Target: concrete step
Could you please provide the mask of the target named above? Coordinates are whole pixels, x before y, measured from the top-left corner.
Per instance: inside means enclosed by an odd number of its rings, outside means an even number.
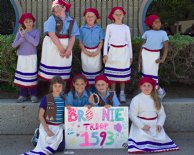
[[[36,129],[39,125],[38,116],[38,111],[39,103],[33,103],[29,102],[21,103],[16,103],[16,100],[6,99],[0,99],[0,134],[33,134],[35,127]],[[165,129],[170,132],[190,132],[194,131],[194,99],[192,98],[184,98],[180,99],[165,99],[163,102],[167,116],[167,118],[165,124]],[[124,105],[127,106],[131,102],[129,101],[128,100],[128,104]]]

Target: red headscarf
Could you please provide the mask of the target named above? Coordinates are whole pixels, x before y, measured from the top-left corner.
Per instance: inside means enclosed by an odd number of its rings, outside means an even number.
[[[107,82],[110,87],[111,83],[108,78],[104,75],[99,75],[95,77],[95,83],[100,80],[102,80],[106,82],[106,84]]]
[[[83,15],[85,16],[88,12],[91,12],[95,14],[97,19],[101,18],[100,17],[97,9],[93,8],[88,8],[84,11]]]
[[[154,89],[156,86],[156,81],[151,78],[147,77],[144,77],[140,79],[139,82],[139,86],[140,86],[147,82],[148,83],[150,83],[153,87]]]
[[[71,7],[71,4],[67,2],[66,2],[63,0],[54,0],[52,3],[52,5],[59,4],[57,5],[65,6],[66,10],[66,12],[70,12],[69,11]]]
[[[156,19],[160,19],[159,16],[155,15],[151,15],[147,17],[144,22],[147,26],[152,27],[153,23]]]
[[[71,88],[75,87],[72,85],[77,81],[75,81],[77,78],[84,79],[84,80],[86,83],[86,87],[90,85],[89,84],[88,80],[85,76],[81,74],[76,74],[78,75],[73,76],[71,84]]]
[[[20,25],[21,24],[24,24],[24,20],[28,18],[34,21],[32,22],[35,22],[35,17],[30,13],[23,13],[19,20]]]
[[[108,18],[111,20],[115,20],[113,16],[114,12],[117,10],[121,10],[125,16],[126,13],[122,7],[117,6],[117,7],[112,8],[111,12],[109,13]]]

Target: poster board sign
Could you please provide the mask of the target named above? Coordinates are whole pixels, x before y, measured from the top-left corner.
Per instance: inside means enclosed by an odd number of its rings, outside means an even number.
[[[69,109],[65,108],[65,144],[67,149],[89,149],[94,148],[92,149],[99,148],[122,148],[126,147],[128,139],[128,107],[112,107],[108,109],[107,109],[103,107],[92,107],[90,110],[86,107],[73,107]]]

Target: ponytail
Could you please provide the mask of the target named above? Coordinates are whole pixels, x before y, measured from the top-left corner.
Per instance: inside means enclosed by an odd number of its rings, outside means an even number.
[[[161,108],[161,104],[158,96],[157,89],[153,89],[151,93],[151,96],[154,101],[155,108],[159,111]]]

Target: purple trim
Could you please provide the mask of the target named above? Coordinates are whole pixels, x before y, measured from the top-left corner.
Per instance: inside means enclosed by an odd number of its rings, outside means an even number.
[[[49,66],[45,65],[41,63],[40,62],[40,66],[42,66],[49,69],[56,69],[60,70],[67,69],[71,69],[73,67],[71,66],[63,67]]]
[[[166,143],[160,143],[147,141],[139,142],[135,142],[134,140],[130,139],[128,139],[128,142],[131,141],[137,144],[138,145],[143,145],[148,144],[161,146],[164,145],[171,145],[175,143],[173,141]]]
[[[69,77],[70,73],[53,73],[47,72],[41,69],[39,69],[39,71],[45,74],[49,75],[53,75],[64,76],[68,75]]]
[[[150,77],[151,78],[158,79],[158,76],[149,75],[143,74],[145,73],[141,73],[142,76]]]
[[[105,67],[105,69],[115,71],[128,71],[132,68],[131,67],[123,69],[119,69],[115,68]]]
[[[50,146],[47,147],[45,148],[54,154],[56,151],[50,147],[48,147]]]
[[[123,78],[130,77],[131,75],[132,74],[122,75],[113,75],[105,73],[104,75],[108,77]]]
[[[39,72],[29,73],[24,73],[16,70],[16,73],[27,76],[35,75]]]
[[[34,82],[38,80],[38,78],[30,80],[27,80],[19,78],[15,76],[15,79],[23,82]]]
[[[99,70],[101,71],[95,72],[90,73],[92,72],[86,72],[82,70],[82,73],[88,75],[95,75],[100,73],[104,70],[103,69]]]
[[[45,153],[41,152],[29,151],[32,153],[38,154],[41,155],[47,155]]]

